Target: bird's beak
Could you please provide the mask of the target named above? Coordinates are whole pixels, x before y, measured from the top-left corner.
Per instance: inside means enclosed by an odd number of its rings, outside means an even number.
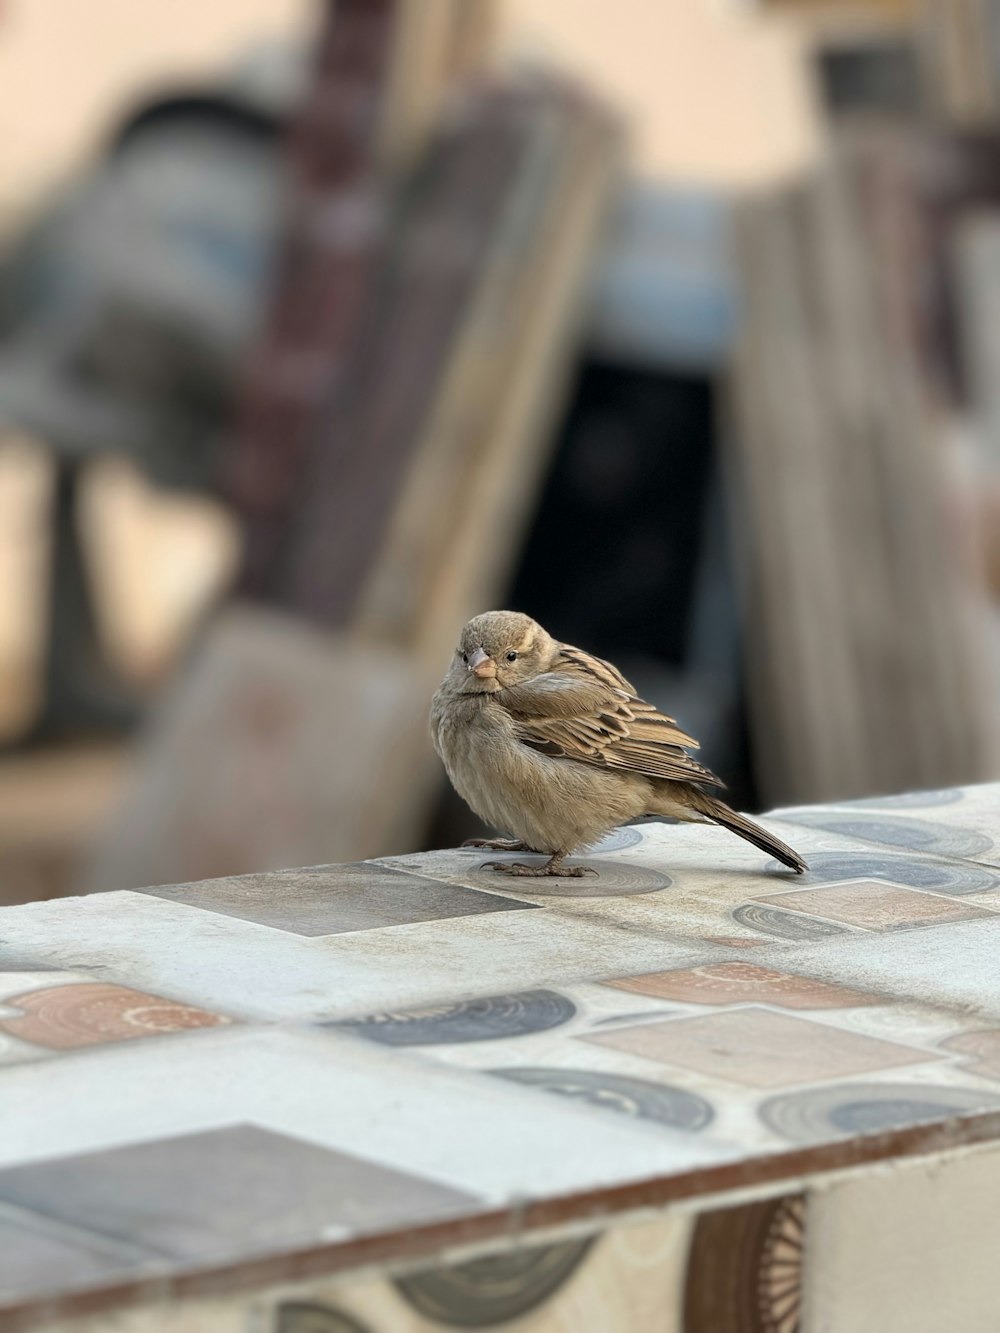
[[[480,646],[475,651],[470,658],[468,664],[468,670],[478,678],[483,679],[491,678],[496,676],[496,665]]]

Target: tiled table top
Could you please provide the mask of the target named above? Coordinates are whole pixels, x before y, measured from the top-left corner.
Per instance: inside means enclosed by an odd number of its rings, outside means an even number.
[[[1000,1135],[1000,785],[778,812],[767,821],[810,860],[811,873],[797,878],[717,829],[650,824],[618,831],[590,855],[598,879],[516,882],[479,868],[488,854],[462,850],[25,905],[0,912],[0,1316],[109,1306],[151,1283],[187,1291],[260,1273],[324,1271],[539,1225],[751,1185],[793,1182],[814,1171]]]

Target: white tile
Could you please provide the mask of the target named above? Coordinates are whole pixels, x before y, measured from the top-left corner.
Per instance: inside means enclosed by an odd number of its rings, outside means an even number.
[[[706,950],[675,937],[639,936],[631,925],[576,912],[524,911],[488,914],[310,939],[142,894],[124,892],[10,908],[3,921],[6,942],[46,962],[87,968],[90,978],[116,982],[232,1014],[265,1019],[358,1013],[486,992],[496,992],[641,969],[677,966],[706,957]]]
[[[625,1117],[600,1116],[585,1106],[496,1079],[438,1066],[402,1051],[389,1051],[334,1032],[273,1029],[214,1029],[186,1038],[106,1048],[47,1062],[42,1086],[33,1065],[5,1070],[0,1123],[0,1167],[235,1123],[250,1123],[326,1145],[449,1184],[495,1203],[677,1172],[734,1158],[741,1148]]]

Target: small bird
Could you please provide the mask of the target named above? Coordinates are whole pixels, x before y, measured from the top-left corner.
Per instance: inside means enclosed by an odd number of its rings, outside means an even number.
[[[732,809],[706,789],[724,784],[685,751],[698,746],[673,720],[637,696],[635,689],[612,664],[553,638],[527,614],[495,610],[475,617],[464,626],[455,655],[431,705],[431,731],[434,745],[457,792],[487,824],[514,833],[514,839],[473,839],[462,845],[546,854],[550,859],[541,866],[515,862],[488,862],[483,866],[514,876],[580,876],[593,870],[562,864],[571,851],[594,843],[616,826],[644,815],[670,816],[686,821],[719,823],[799,873],[808,868],[801,856],[758,824]]]

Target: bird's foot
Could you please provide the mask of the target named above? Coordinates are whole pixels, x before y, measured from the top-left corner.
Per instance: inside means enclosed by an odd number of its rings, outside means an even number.
[[[462,841],[461,848],[473,848],[512,852],[531,851],[527,844],[520,840],[499,838],[492,839],[486,838],[473,838]]]
[[[556,877],[581,878],[587,876],[597,877],[598,873],[593,867],[581,865],[566,866],[550,861],[540,866],[535,866],[519,862],[495,862],[484,863],[480,869],[491,869],[515,877]]]

